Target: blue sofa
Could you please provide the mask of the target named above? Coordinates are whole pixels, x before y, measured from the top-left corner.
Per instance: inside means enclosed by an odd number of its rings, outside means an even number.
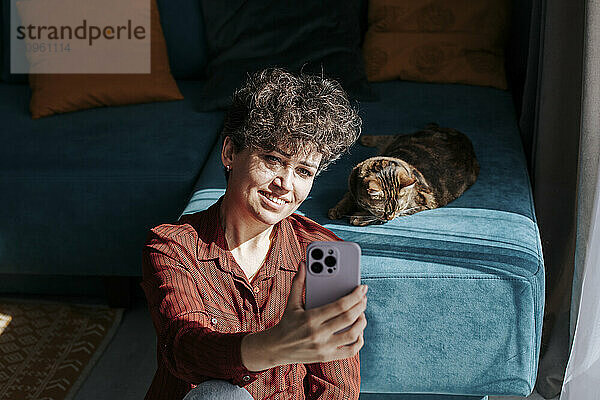
[[[534,388],[539,351],[544,299],[543,260],[528,176],[511,92],[474,86],[393,81],[372,85],[381,100],[360,105],[364,134],[391,134],[414,131],[431,122],[458,129],[470,136],[482,169],[478,180],[464,195],[444,208],[419,213],[376,226],[354,228],[345,221],[328,221],[326,211],[342,197],[350,168],[376,151],[358,145],[315,181],[311,195],[299,210],[346,240],[357,241],[363,249],[362,281],[370,286],[365,345],[361,351],[362,399],[480,399],[486,395],[528,395]],[[205,60],[202,34],[191,40],[180,29],[201,29],[201,14],[181,13],[166,0],[158,1],[172,68],[185,101],[95,109],[33,120],[28,113],[29,89],[22,79],[3,72],[4,82],[0,83],[0,115],[4,144],[0,151],[0,291],[27,293],[95,293],[102,290],[103,277],[139,277],[142,246],[149,228],[207,208],[223,193],[224,179],[219,160],[218,136],[223,120],[223,112],[198,113],[202,83],[193,73]],[[182,48],[181,37],[189,41]]]
[[[395,219],[383,225],[356,228],[345,221],[330,221],[326,211],[344,195],[348,175],[355,164],[377,153],[374,149],[355,145],[347,155],[316,179],[311,194],[298,211],[323,225],[343,239],[357,242],[362,246],[361,280],[370,287],[365,344],[361,352],[361,393],[425,393],[475,395],[527,395],[532,392],[536,376],[544,301],[544,278],[543,259],[527,172],[510,93],[495,89],[463,85],[429,84],[395,81],[372,85],[382,100],[361,105],[363,133],[382,135],[414,131],[432,121],[458,129],[471,137],[481,168],[477,182],[459,198],[445,207]],[[219,152],[220,143],[216,143],[200,175],[183,215],[206,209],[224,193],[225,184]]]

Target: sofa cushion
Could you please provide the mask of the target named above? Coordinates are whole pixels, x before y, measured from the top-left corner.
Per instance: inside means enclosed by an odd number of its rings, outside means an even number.
[[[29,79],[32,92],[30,107],[31,114],[34,119],[56,114],[97,107],[161,101],[180,100],[182,96],[171,74],[165,41],[155,0],[150,0],[150,24],[151,28],[150,39],[150,73],[81,73],[42,73],[46,61],[54,57],[48,54],[31,52],[28,56],[31,65]],[[45,19],[43,12],[55,3],[49,3],[41,9],[35,2],[21,2],[18,7],[21,17],[25,24],[41,25]],[[62,0],[57,0],[56,5],[63,6]],[[36,64],[41,66],[42,70],[36,69]],[[60,62],[57,67],[61,67]]]
[[[29,86],[0,83],[0,117],[4,133],[0,156],[0,272],[9,273],[140,276],[140,253],[148,229],[164,221],[176,218],[185,204],[205,160],[218,135],[223,118],[221,113],[197,113],[199,83],[180,80],[179,85],[186,99],[178,102],[156,103],[93,109],[36,120],[32,120],[27,111]]]
[[[432,0],[417,2],[409,0],[369,0],[369,27],[365,35],[363,50],[368,78],[372,81],[399,79],[426,82],[474,84],[506,89],[504,50],[508,34],[510,9],[511,5],[509,0]]]
[[[205,0],[202,4],[209,54],[206,76],[207,82],[204,92],[204,109],[226,108],[230,103],[232,92],[245,81],[248,74],[269,67],[279,66],[294,71],[302,69],[306,72],[321,73],[338,80],[351,95],[358,98],[372,98],[372,93],[366,80],[360,47],[361,0],[346,1],[343,7],[336,1],[329,0],[291,1],[272,0],[220,2]]]
[[[207,51],[203,20],[199,0],[157,0],[161,23],[166,41],[172,75],[177,79],[188,79],[201,77],[207,62]]]
[[[361,352],[361,392],[438,393],[473,395],[527,395],[532,391],[536,376],[543,310],[544,292],[543,261],[525,161],[510,93],[496,89],[463,85],[429,84],[395,81],[372,85],[382,99],[375,103],[364,103],[360,106],[364,134],[384,134],[410,133],[432,122],[464,132],[472,140],[481,168],[479,180],[460,197],[445,207],[395,219],[383,225],[356,228],[345,221],[327,219],[327,211],[344,195],[348,174],[356,163],[376,154],[376,150],[358,145],[316,179],[310,195],[298,211],[325,226],[343,239],[358,242],[362,248],[361,272],[362,282],[370,286],[365,344]],[[196,185],[194,194],[183,213],[193,213],[209,207],[224,192],[225,182],[219,157],[219,142],[213,150]]]

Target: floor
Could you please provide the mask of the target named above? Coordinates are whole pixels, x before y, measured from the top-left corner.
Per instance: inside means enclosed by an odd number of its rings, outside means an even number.
[[[145,299],[138,294],[134,299],[133,306],[125,311],[122,322],[115,336],[78,392],[73,400],[142,400],[151,381],[156,368],[156,357],[155,352],[156,338],[153,326],[147,308]],[[79,297],[43,296],[30,295],[25,298],[89,304],[104,304],[104,298]],[[544,400],[537,392],[528,397],[489,397],[489,400]]]

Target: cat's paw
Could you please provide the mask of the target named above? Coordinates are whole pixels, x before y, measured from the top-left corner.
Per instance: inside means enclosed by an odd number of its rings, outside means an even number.
[[[363,135],[365,136],[361,136],[359,142],[364,146],[371,147],[375,147],[377,144],[377,139],[375,136],[371,135]]]
[[[337,207],[332,207],[328,212],[328,218],[334,220],[339,219],[342,217],[342,213],[340,211]]]
[[[349,218],[349,222],[351,225],[358,226],[365,226],[377,223],[377,220],[375,219],[371,216],[362,216],[358,215],[360,216],[352,216]]]

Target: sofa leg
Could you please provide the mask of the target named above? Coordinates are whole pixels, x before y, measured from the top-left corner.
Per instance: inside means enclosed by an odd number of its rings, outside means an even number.
[[[132,294],[130,284],[130,278],[121,276],[107,276],[103,278],[108,307],[119,308],[131,308],[132,302]]]

